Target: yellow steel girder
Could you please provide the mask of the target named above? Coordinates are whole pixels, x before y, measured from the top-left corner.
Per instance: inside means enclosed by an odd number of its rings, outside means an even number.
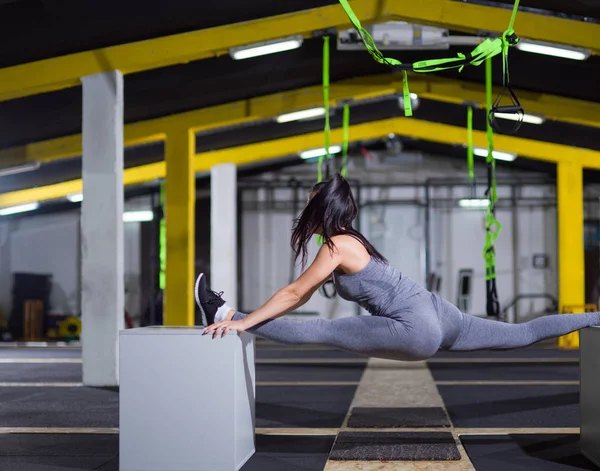
[[[194,172],[199,173],[206,172],[216,163],[229,162],[241,165],[292,155],[302,150],[323,146],[323,136],[322,132],[301,135],[203,153],[197,155],[194,162]],[[390,133],[443,144],[462,145],[466,143],[466,130],[462,127],[430,122],[409,118],[399,117],[350,126],[350,140],[356,141],[380,138]],[[569,161],[584,163],[600,162],[600,151],[570,147],[511,136],[497,135],[495,139],[495,146],[498,150],[515,152],[522,157],[558,163],[562,161],[568,156]],[[0,194],[0,208],[36,201],[41,201],[59,198],[81,191],[81,179],[41,187]],[[165,177],[165,161],[131,168],[124,170],[124,185],[130,185]],[[487,137],[484,131],[474,131],[474,146],[487,147]],[[332,143],[342,141],[342,129],[334,129],[332,133]]]
[[[559,306],[580,305],[585,304],[585,277],[584,238],[583,170],[580,160],[573,156],[570,161],[564,160],[557,164],[557,196],[558,236],[558,270]]]
[[[189,128],[196,132],[200,132],[232,125],[266,119],[288,112],[322,105],[322,86],[314,86],[172,115],[125,125],[124,130],[124,141],[126,146],[132,146],[165,140],[165,130],[176,128]],[[521,102],[527,112],[545,115],[548,119],[586,126],[600,127],[600,104],[556,96],[516,90]],[[413,74],[410,88],[422,98],[458,104],[466,101],[476,103],[485,108],[485,91],[482,85],[429,75]],[[13,148],[0,150],[0,168],[34,161],[47,162],[81,155],[81,133]],[[330,106],[336,106],[340,101],[351,100],[357,101],[401,93],[403,84],[393,76],[386,74],[346,80],[333,83],[330,90]],[[596,168],[600,163],[589,161],[585,166]]]
[[[499,8],[451,0],[424,0],[409,2],[399,2],[395,0],[385,0],[383,13],[395,19],[401,19],[405,21],[436,26],[471,33],[477,33],[481,31],[502,32],[507,29],[512,12],[510,8]],[[581,21],[570,20],[554,16],[542,15],[530,12],[520,11],[517,14],[514,29],[519,37],[586,48],[591,50],[593,54],[599,54],[600,25]]]
[[[314,31],[332,28],[342,29],[350,26],[347,16],[339,5],[331,5],[289,14],[153,39],[99,49],[0,69],[0,101],[77,86],[81,77],[111,70],[118,70],[126,74],[193,61],[225,54],[230,48],[293,35],[311,36]],[[365,24],[399,19],[422,24],[430,24],[473,33],[483,30],[499,33],[507,28],[510,10],[449,0],[425,0],[410,2],[400,2],[392,0],[350,0],[351,5],[360,21]],[[516,30],[521,37],[552,42],[557,40],[556,32],[560,31],[559,39],[561,43],[590,48],[595,55],[599,52],[600,28],[598,24],[540,15],[527,12],[518,12]]]
[[[188,128],[168,130],[165,149],[168,177],[165,181],[166,261],[166,279],[163,325],[194,325],[195,309],[193,292],[195,268],[195,213],[196,191],[194,167],[195,155],[195,136]]]

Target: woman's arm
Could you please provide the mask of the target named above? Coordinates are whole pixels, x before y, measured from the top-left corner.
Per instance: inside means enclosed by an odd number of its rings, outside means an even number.
[[[297,280],[285,287],[279,290],[263,305],[258,309],[247,316],[244,320],[246,328],[252,327],[267,320],[276,318],[294,310],[306,303],[318,288],[330,277],[332,272],[337,268],[341,260],[339,252],[336,248],[331,252],[328,247],[324,245],[319,251],[314,261],[309,267]]]

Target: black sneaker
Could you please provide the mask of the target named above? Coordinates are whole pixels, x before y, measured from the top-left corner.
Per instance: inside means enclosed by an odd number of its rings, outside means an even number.
[[[195,299],[197,304],[204,316],[206,321],[206,326],[209,326],[214,323],[214,319],[218,308],[225,304],[225,302],[222,298],[223,292],[216,293],[216,292],[210,290],[207,283],[205,275],[202,272],[198,277],[195,284]]]

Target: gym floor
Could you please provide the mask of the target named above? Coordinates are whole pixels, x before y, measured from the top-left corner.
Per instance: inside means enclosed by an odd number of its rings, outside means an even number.
[[[579,452],[579,352],[558,350],[550,343],[513,351],[454,354],[442,352],[426,362],[407,363],[364,358],[336,350],[310,346],[291,347],[258,340],[257,349],[256,453],[244,466],[241,471],[360,470],[414,470],[557,471],[598,469]],[[73,347],[40,347],[0,346],[0,469],[13,471],[118,470],[118,389],[88,388],[81,385],[81,350]]]

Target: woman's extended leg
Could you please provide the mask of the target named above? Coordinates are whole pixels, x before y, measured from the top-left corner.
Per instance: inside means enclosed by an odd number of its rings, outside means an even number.
[[[365,356],[408,361],[421,360],[432,356],[439,348],[442,333],[433,331],[431,335],[416,335],[411,327],[389,318],[374,316],[356,316],[331,320],[325,319],[318,319],[303,321],[280,319],[273,319],[252,327],[247,330],[256,336],[285,344],[318,344],[330,346]],[[236,312],[232,320],[242,320],[247,314]]]
[[[455,319],[453,327],[460,329],[455,341],[447,349],[451,351],[468,351],[492,349],[502,350],[511,349],[527,346],[545,339],[554,338],[594,325],[600,325],[600,312],[580,314],[561,314],[544,316],[525,323],[517,324],[510,324],[493,320],[485,319],[462,313],[455,306],[445,301],[441,313],[445,319],[442,324],[448,326],[451,319]]]

